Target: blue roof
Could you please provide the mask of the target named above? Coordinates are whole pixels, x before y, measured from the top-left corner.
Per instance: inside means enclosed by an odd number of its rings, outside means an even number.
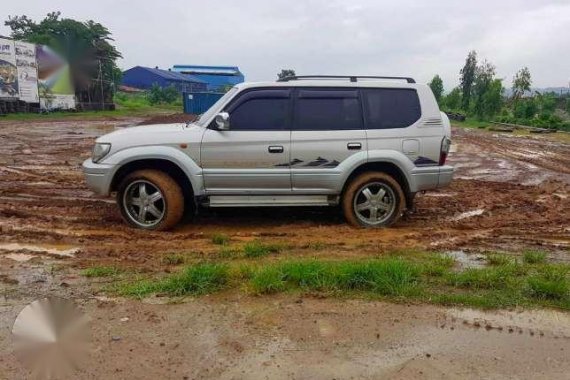
[[[192,82],[197,83],[208,83],[194,76],[186,74],[182,74],[178,72],[146,67],[140,66],[136,66],[129,70],[137,68],[143,69],[163,78],[172,81]]]
[[[242,74],[237,66],[216,66],[194,65],[173,65],[173,71],[181,72],[185,72],[195,74],[202,74],[225,75],[242,75]]]

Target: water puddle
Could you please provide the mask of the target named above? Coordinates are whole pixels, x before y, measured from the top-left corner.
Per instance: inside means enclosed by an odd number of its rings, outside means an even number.
[[[25,262],[30,260],[36,257],[38,257],[34,255],[21,253],[13,253],[3,256],[5,257],[12,260],[19,262]]]
[[[21,251],[26,251],[35,253],[55,255],[61,257],[75,257],[75,254],[81,250],[76,247],[61,246],[51,245],[33,245],[14,243],[4,243],[0,245],[0,251],[16,252]]]
[[[452,251],[445,253],[454,259],[458,265],[458,269],[462,270],[472,268],[482,268],[486,266],[486,256],[479,254],[469,254],[461,250]]]
[[[424,196],[431,197],[452,197],[458,194],[456,193],[443,193],[429,192],[425,194],[424,195]]]
[[[472,217],[481,215],[483,214],[485,210],[483,209],[475,209],[477,210],[473,210],[465,212],[464,212],[451,218],[452,221],[457,221]]]
[[[470,309],[464,309],[454,308],[447,311],[449,317],[462,320],[475,327],[481,327],[489,330],[493,329],[511,333],[515,332],[522,333],[527,332],[531,335],[541,335],[547,332],[555,336],[570,337],[570,314],[558,311],[546,309],[539,310],[511,311],[486,311]]]

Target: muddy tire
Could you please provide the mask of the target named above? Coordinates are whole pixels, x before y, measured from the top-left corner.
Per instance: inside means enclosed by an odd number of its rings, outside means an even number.
[[[152,230],[167,230],[173,228],[181,219],[184,213],[184,198],[182,190],[173,178],[160,170],[137,170],[126,176],[118,187],[117,200],[123,219],[129,224],[137,228]]]
[[[359,175],[350,182],[345,191],[342,198],[342,205],[343,213],[347,222],[353,226],[370,228],[391,226],[400,218],[406,205],[405,196],[401,186],[394,178],[387,174],[379,172],[367,172]]]

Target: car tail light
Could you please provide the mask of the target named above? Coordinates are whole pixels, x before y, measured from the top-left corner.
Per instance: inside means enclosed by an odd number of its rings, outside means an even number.
[[[451,143],[451,140],[446,135],[441,142],[440,156],[439,161],[439,165],[442,166],[444,165],[448,155]]]

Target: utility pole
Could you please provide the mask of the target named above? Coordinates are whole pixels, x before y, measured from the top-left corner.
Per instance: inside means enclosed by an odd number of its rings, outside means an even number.
[[[99,58],[99,76],[100,80],[101,96],[101,106],[102,106],[101,110],[104,111],[105,107],[104,106],[104,94],[103,83],[102,70],[101,61]]]

